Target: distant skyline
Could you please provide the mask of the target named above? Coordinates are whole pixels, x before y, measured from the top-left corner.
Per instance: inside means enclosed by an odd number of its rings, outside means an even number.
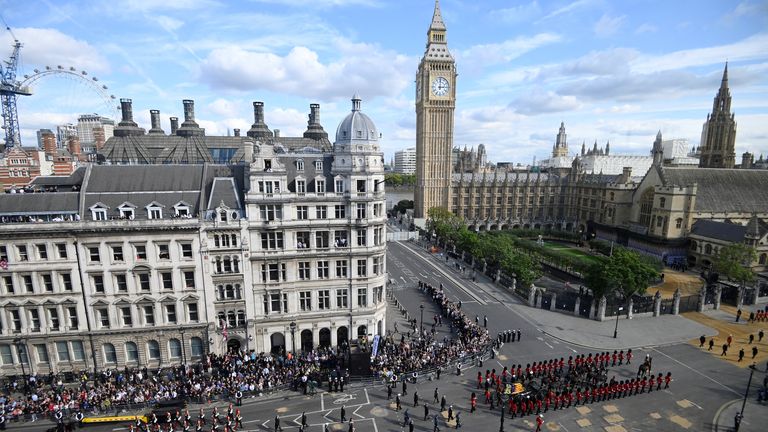
[[[448,45],[456,59],[459,73],[454,145],[464,148],[485,144],[490,160],[528,164],[549,157],[561,121],[565,122],[570,153],[579,152],[582,143],[603,145],[610,140],[612,154],[647,154],[659,129],[665,139],[687,138],[692,146],[699,144],[701,129],[717,92],[725,61],[729,62],[729,81],[737,124],[736,161],[744,151],[768,154],[768,0],[680,0],[573,0],[567,1],[441,0],[441,9],[448,31]],[[396,151],[415,146],[414,79],[434,7],[434,0],[133,0],[121,3],[88,1],[0,0],[2,16],[23,44],[20,76],[49,65],[88,71],[117,98],[133,98],[134,119],[148,130],[150,109],[159,109],[166,134],[170,129],[168,116],[182,117],[182,99],[195,99],[197,120],[209,135],[226,135],[228,130],[251,128],[253,100],[264,101],[266,124],[286,135],[300,135],[306,127],[310,103],[321,103],[321,122],[333,141],[337,125],[349,111],[351,94],[360,92],[363,110],[373,119],[383,136],[382,146],[388,163]],[[23,145],[36,145],[36,130],[75,121],[79,114],[107,111],[95,92],[69,79],[40,80],[34,95],[18,101]],[[13,39],[4,29],[0,35],[0,57],[7,60]]]

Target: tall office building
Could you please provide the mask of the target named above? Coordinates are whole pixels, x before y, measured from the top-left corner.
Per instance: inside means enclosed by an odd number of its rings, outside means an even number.
[[[416,147],[410,148],[395,152],[394,163],[394,172],[402,174],[410,175],[416,173]]]

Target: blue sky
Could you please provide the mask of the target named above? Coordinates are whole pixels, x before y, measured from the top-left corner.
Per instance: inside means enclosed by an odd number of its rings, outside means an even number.
[[[695,146],[720,81],[724,63],[727,59],[737,125],[737,161],[743,151],[768,154],[768,0],[521,0],[441,0],[441,8],[448,30],[449,48],[457,59],[458,72],[455,145],[471,147],[484,142],[491,160],[525,163],[548,157],[561,121],[565,121],[571,153],[578,151],[582,142],[610,142],[613,153],[647,154],[659,128],[665,138],[686,138]],[[297,135],[304,131],[310,103],[321,103],[321,122],[333,138],[338,122],[349,112],[351,94],[360,92],[364,108],[383,134],[383,147],[388,161],[396,150],[415,146],[414,80],[433,10],[433,0],[133,0],[126,2],[43,0],[0,0],[2,15],[24,45],[22,55],[23,74],[57,64],[86,71],[117,98],[132,98],[136,121],[149,129],[149,109],[161,109],[164,130],[169,130],[168,116],[182,117],[182,99],[195,99],[197,121],[211,134],[226,134],[229,128],[249,129],[252,120],[252,101],[265,101],[266,123],[286,135]],[[19,102],[24,144],[33,144],[36,130],[75,119],[79,113],[108,111],[100,94],[78,80],[55,76],[39,80],[34,95]],[[6,59],[11,45],[9,32],[0,34],[0,54]]]

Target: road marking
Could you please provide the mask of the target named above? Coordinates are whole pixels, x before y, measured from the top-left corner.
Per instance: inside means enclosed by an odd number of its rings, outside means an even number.
[[[484,301],[470,290],[466,289],[452,276],[441,269],[437,268],[443,276],[452,282],[459,289],[463,291],[471,297],[476,300],[483,305],[487,304]],[[407,246],[402,246],[405,251],[409,252],[416,257],[430,265],[434,270],[435,266],[429,259],[425,258],[409,247]]]
[[[329,410],[323,417],[330,421],[332,421],[329,417],[328,419],[328,415],[330,415],[333,410]]]
[[[655,348],[652,348],[652,350],[672,360],[677,363],[715,383],[735,394],[740,397],[743,395],[741,393],[734,390],[730,387],[714,379],[707,375],[702,373],[697,370],[678,360],[662,352]]]
[[[325,393],[321,392],[321,397],[320,395],[321,403],[321,410],[324,410],[324,394]]]
[[[357,412],[361,407],[362,409],[362,405],[358,407],[353,411],[353,414],[361,418],[365,418],[365,417],[357,413]]]
[[[546,342],[544,342],[546,346],[547,345],[550,349],[554,349],[554,347],[548,343]]]
[[[406,284],[406,281],[404,277],[402,275],[401,278],[404,284],[405,282]]]

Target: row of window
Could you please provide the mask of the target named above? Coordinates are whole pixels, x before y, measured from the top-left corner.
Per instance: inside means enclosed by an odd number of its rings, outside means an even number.
[[[73,287],[72,276],[70,272],[22,274],[17,274],[15,279],[13,274],[8,274],[1,277],[2,287],[0,294],[6,295],[44,293],[65,292],[73,292]]]
[[[115,216],[120,218],[132,220],[136,215],[137,206],[129,203],[124,203],[115,209]],[[97,203],[89,208],[92,216],[92,220],[98,221],[110,219],[108,212],[109,207],[101,203]],[[148,219],[162,219],[165,206],[156,202],[152,202],[144,208]],[[183,201],[176,204],[172,207],[173,211],[170,217],[183,218],[191,218],[191,207]]]
[[[147,245],[144,243],[134,243],[132,242],[127,250],[122,244],[108,244],[105,246],[109,248],[109,254],[112,263],[133,262],[148,261],[148,256]],[[169,261],[172,259],[172,248],[170,243],[153,243],[154,249],[154,255],[158,261]],[[183,260],[191,260],[194,258],[192,244],[191,242],[178,242],[175,256],[173,258],[179,258]],[[103,245],[87,245],[88,259],[89,263],[101,263],[103,259],[102,253],[103,249]],[[125,255],[132,252],[133,257]]]
[[[34,259],[44,261],[55,259],[66,260],[69,256],[67,243],[57,243],[53,245],[56,255],[49,252],[49,243],[37,243],[32,246],[25,244],[16,244],[14,252],[9,245],[0,245],[0,261],[11,262],[28,262]],[[129,261],[146,261],[148,257],[147,247],[146,243],[132,243],[128,250],[121,244],[107,244],[112,263],[119,263]],[[172,248],[170,243],[153,243],[156,260],[172,260]],[[101,263],[103,259],[103,250],[101,245],[87,245],[87,250],[89,263]],[[178,242],[176,257],[183,259],[193,259],[193,250],[191,242]],[[129,255],[127,253],[133,254],[133,258]]]
[[[297,310],[301,312],[322,311],[334,309],[349,309],[349,304],[348,299],[349,291],[347,288],[331,290],[298,291],[298,306]],[[265,315],[272,314],[289,313],[288,293],[268,293],[263,295],[263,307]],[[369,290],[366,288],[358,288],[356,291],[356,305],[359,307],[369,307]],[[380,304],[383,300],[384,286],[378,286],[373,288],[371,300],[373,305]]]
[[[33,259],[44,260],[48,260],[53,257],[49,252],[49,244],[40,242],[31,247],[26,244],[19,244],[15,245],[15,254],[11,255],[13,250],[11,245],[0,245],[0,261],[11,262],[26,262]],[[56,252],[56,258],[61,259],[68,259],[67,243],[57,243],[53,245]]]
[[[110,315],[110,307],[95,307],[95,312],[98,328],[102,329],[131,327],[138,326],[153,326],[161,324],[171,325],[180,323],[177,311],[176,303],[164,303],[161,309],[161,319],[156,318],[156,308],[154,304],[134,305],[119,305],[112,309],[116,314],[116,316]],[[198,305],[196,302],[185,303],[186,315],[186,322],[191,323],[198,323],[200,320]],[[133,319],[138,315],[138,319]]]
[[[313,236],[311,231],[300,231],[296,232],[296,249],[326,249],[330,248],[331,243],[331,233],[333,233],[333,247],[349,247],[347,230],[336,230],[334,231],[315,231]],[[284,232],[278,231],[260,232],[261,244],[261,250],[279,250],[285,248],[285,236]],[[368,246],[369,241],[368,236],[369,228],[361,228],[354,230],[357,246]],[[385,243],[384,227],[374,227],[373,230],[372,246],[377,246]]]
[[[383,275],[385,270],[385,261],[383,256],[371,257],[371,262],[369,266],[368,259],[356,259],[356,276],[360,278]],[[285,263],[266,263],[261,265],[261,282],[265,283],[270,282],[283,282],[290,281],[287,274],[287,267]],[[297,263],[296,280],[309,280],[313,279],[312,262],[308,261],[301,261]],[[315,271],[315,275],[317,279],[331,279],[330,271],[331,261],[325,260],[319,260],[314,263]],[[348,278],[348,260],[335,260],[335,278]]]
[[[323,205],[314,206],[314,212],[310,212],[310,206],[302,205],[297,205],[296,210],[295,220],[324,219],[328,219],[329,211],[329,206]],[[279,204],[265,204],[259,206],[260,220],[267,221],[283,220],[283,205]],[[368,203],[355,203],[355,212],[353,215],[355,219],[366,219],[368,214]],[[347,219],[347,205],[333,205],[333,219]],[[384,213],[384,203],[375,203],[372,205],[373,217],[381,217]]]
[[[272,194],[281,192],[281,182],[278,180],[262,180],[257,182],[257,188],[259,193]],[[307,192],[307,180],[303,178],[299,177],[295,179],[295,192],[298,194],[303,194]],[[314,182],[315,193],[322,194],[327,193],[326,183],[325,178],[317,178],[313,180]],[[342,179],[334,179],[334,193],[341,194],[348,190],[345,186],[345,181]],[[367,190],[367,180],[355,180],[354,186],[357,193],[365,193]],[[373,192],[379,192],[382,182],[373,181]]]
[[[216,256],[213,261],[214,274],[221,274],[240,273],[240,258],[237,256]]]
[[[11,333],[20,333],[25,330],[34,333],[39,333],[45,329],[50,332],[79,330],[80,323],[76,306],[58,306],[32,307],[7,309],[7,313],[0,320],[0,333],[5,333],[4,325],[7,325]],[[98,328],[104,329],[140,326],[153,326],[161,324],[161,320],[156,318],[156,308],[154,304],[128,305],[118,305],[113,309],[115,316],[111,315],[109,307],[97,306],[94,310]],[[161,306],[162,324],[179,324],[176,305],[167,303]],[[195,323],[201,321],[197,302],[184,303],[186,315],[186,322]],[[62,317],[66,318],[66,322],[62,322]],[[63,328],[62,324],[66,324],[67,328]]]
[[[64,363],[86,361],[85,351],[83,341],[77,340],[73,341],[61,341],[55,342],[55,361]],[[29,359],[25,345],[14,347],[8,344],[0,344],[0,364],[5,365],[14,365],[17,361],[24,364],[29,364]],[[173,338],[168,341],[167,352],[171,360],[180,360],[186,356],[185,349],[180,340]],[[150,361],[162,362],[163,358],[159,342],[150,339],[145,345],[145,357]],[[134,364],[139,362],[139,351],[137,343],[130,341],[124,343],[123,348],[125,363]],[[115,365],[118,361],[118,354],[115,345],[111,343],[104,343],[101,347],[103,357],[102,361],[106,364]],[[198,337],[192,337],[189,341],[189,354],[192,359],[200,359],[204,354],[204,348],[202,339]],[[35,361],[39,363],[48,363],[52,360],[46,344],[34,344],[32,347],[36,356]]]
[[[5,333],[7,328],[12,333],[20,333],[24,330],[34,333],[41,332],[44,327],[53,332],[67,330],[78,330],[80,325],[77,307],[73,305],[64,305],[60,306],[33,307],[21,308],[11,308],[6,305],[7,314],[0,314],[0,333]],[[62,322],[62,317],[66,320]],[[66,324],[66,328],[62,327]]]

